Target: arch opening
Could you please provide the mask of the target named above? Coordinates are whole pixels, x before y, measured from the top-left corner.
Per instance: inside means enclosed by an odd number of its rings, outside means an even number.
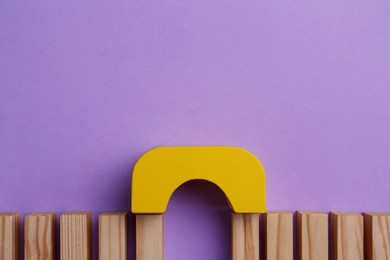
[[[216,185],[210,182],[202,180],[193,180],[185,183],[175,190],[169,202],[167,210],[164,215],[164,244],[165,242],[164,254],[166,259],[182,259],[190,254],[204,260],[221,260],[231,258],[231,211],[226,201],[226,197],[222,190]]]

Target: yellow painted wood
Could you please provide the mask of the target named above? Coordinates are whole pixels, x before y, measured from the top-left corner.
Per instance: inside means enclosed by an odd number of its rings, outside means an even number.
[[[49,212],[47,213],[33,213],[26,216],[24,226],[25,234],[25,260],[56,260],[56,213]]]
[[[264,229],[265,235],[265,260],[293,260],[294,255],[293,250],[293,217],[291,212],[285,211],[267,211],[263,216]]]
[[[325,212],[317,211],[298,211],[297,213],[298,249],[298,260],[328,260],[328,216]]]
[[[4,213],[0,213],[0,260],[19,260],[20,256],[19,254],[20,222],[20,217],[19,213],[11,212]]]
[[[127,212],[106,212],[99,215],[99,260],[128,260],[127,243],[127,220],[128,216]]]
[[[351,212],[331,212],[331,223],[332,245],[332,260],[364,260],[363,235],[363,216],[359,214]]]
[[[61,260],[91,260],[91,214],[88,212],[69,212],[61,215],[60,224],[60,228]]]
[[[365,259],[368,260],[383,260],[381,259],[390,260],[390,212],[369,212],[364,214],[364,232],[365,236],[364,239],[364,243]]]
[[[151,215],[136,215],[136,260],[163,260],[163,214],[153,214]]]
[[[259,238],[259,214],[253,213],[232,213],[232,260],[259,260],[260,249]]]
[[[136,214],[150,214],[148,213],[160,214],[165,212],[170,198],[172,194],[179,186],[188,181],[197,179],[210,181],[218,186],[225,194],[233,211],[237,213],[258,213],[265,212],[266,206],[265,175],[262,165],[254,155],[243,149],[235,147],[215,146],[191,146],[187,147],[161,147],[153,149],[145,153],[138,161],[135,166],[132,179],[132,212]]]

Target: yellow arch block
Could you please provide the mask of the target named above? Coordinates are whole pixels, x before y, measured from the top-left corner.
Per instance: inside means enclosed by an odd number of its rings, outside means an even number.
[[[217,185],[225,194],[233,211],[237,213],[258,213],[265,212],[266,206],[265,172],[259,160],[251,153],[243,149],[235,147],[213,146],[184,146],[182,147],[158,147],[147,152],[139,159],[134,168],[132,179],[132,212],[136,214],[160,214],[165,212],[170,198],[173,193],[179,186],[188,181],[193,180],[207,180]]]

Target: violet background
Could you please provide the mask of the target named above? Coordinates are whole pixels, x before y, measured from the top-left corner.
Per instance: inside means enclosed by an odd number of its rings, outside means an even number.
[[[24,215],[34,211],[50,211],[91,210],[94,214],[94,259],[96,259],[96,216],[103,211],[128,211],[130,207],[130,183],[132,167],[141,154],[154,147],[164,145],[225,145],[240,146],[254,153],[264,165],[267,175],[267,209],[317,209],[327,211],[390,211],[390,101],[390,2],[385,0],[253,1],[214,0],[210,1],[66,0],[44,0],[40,1],[0,0],[0,211],[19,211]],[[221,192],[209,183],[193,182],[183,186],[173,195],[165,219],[165,259],[230,259],[230,217],[227,205]],[[130,259],[134,259],[134,217],[130,216]]]

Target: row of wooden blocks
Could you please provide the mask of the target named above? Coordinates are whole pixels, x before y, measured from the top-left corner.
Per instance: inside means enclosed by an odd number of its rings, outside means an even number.
[[[390,213],[364,213],[364,214],[336,212],[329,214],[317,211],[297,211],[297,251],[299,260],[381,260],[390,259]],[[261,250],[266,260],[294,260],[294,239],[293,214],[286,211],[270,211],[262,215],[263,227],[264,248],[260,248],[260,227],[259,214],[240,214],[232,213],[232,260],[259,260]],[[25,217],[24,226],[24,232],[25,260],[56,260],[56,213],[33,213]],[[69,212],[61,215],[60,220],[60,259],[65,260],[91,260],[91,214],[87,212]],[[99,260],[127,260],[127,224],[128,214],[124,212],[101,213],[99,217]],[[163,260],[163,215],[136,215],[136,260]],[[20,256],[19,250],[20,218],[18,213],[0,213],[0,260],[18,260]],[[330,218],[330,236],[328,225]]]
[[[53,260],[57,259],[56,248],[56,230],[57,214],[52,212],[45,212],[41,213],[35,213],[25,216],[24,223],[24,251],[26,260]],[[91,243],[92,237],[91,216],[91,212],[68,212],[61,215],[60,220],[60,259],[67,260],[91,260]],[[107,212],[99,215],[99,259],[127,259],[127,224],[128,214],[125,212]],[[19,213],[0,213],[0,260],[20,260],[20,254],[19,237],[20,235],[20,220]]]

